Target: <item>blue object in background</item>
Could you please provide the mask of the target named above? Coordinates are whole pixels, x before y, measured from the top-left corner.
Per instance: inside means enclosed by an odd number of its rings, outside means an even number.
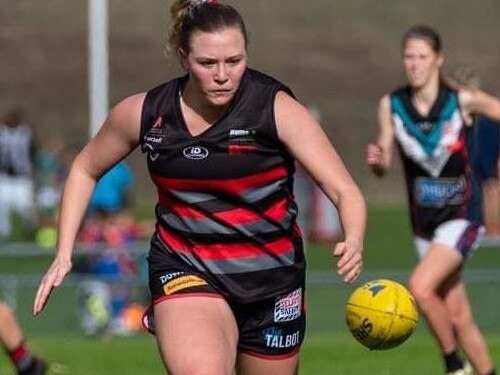
[[[96,186],[89,205],[89,210],[90,212],[98,210],[106,212],[116,212],[124,208],[126,193],[128,189],[132,186],[133,180],[132,172],[131,171],[125,162],[120,162],[101,177]]]
[[[474,151],[474,165],[476,173],[480,180],[484,180],[494,178],[498,178],[498,163],[500,152],[500,124],[486,117],[480,116],[476,117],[475,129],[476,133],[475,138],[476,141]]]

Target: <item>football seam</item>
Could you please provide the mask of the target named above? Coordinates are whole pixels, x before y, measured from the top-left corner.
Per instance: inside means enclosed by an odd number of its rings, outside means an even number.
[[[396,317],[407,319],[411,321],[416,322],[418,321],[418,319],[414,319],[410,317],[403,314],[399,314],[397,313],[379,310],[370,307],[364,306],[359,305],[354,303],[348,303],[345,305],[350,306],[352,306],[380,313],[384,314],[393,315],[398,316]]]

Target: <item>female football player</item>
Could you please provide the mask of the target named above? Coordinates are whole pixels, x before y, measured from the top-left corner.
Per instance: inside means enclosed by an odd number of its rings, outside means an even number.
[[[471,139],[472,133],[472,116],[477,113],[500,120],[500,102],[480,90],[454,89],[445,83],[440,71],[444,61],[440,36],[430,26],[418,25],[407,31],[403,39],[403,63],[407,79],[406,85],[381,98],[378,113],[378,136],[376,142],[366,147],[366,162],[377,175],[382,176],[391,164],[395,139],[401,156],[406,177],[414,241],[420,260],[410,276],[409,286],[438,343],[443,355],[447,373],[457,375],[472,374],[468,361],[464,364],[456,352],[459,347],[463,350],[478,375],[491,375],[496,373],[484,338],[473,318],[461,273],[464,264],[478,246],[483,230],[481,211],[480,188],[472,170]]]
[[[292,375],[297,373],[299,353],[305,330],[304,285],[304,257],[300,230],[296,224],[297,211],[293,193],[294,157],[312,175],[339,210],[345,237],[334,249],[339,274],[345,282],[353,282],[361,272],[366,213],[363,197],[321,128],[304,106],[298,103],[290,89],[275,79],[247,67],[247,36],[242,18],[233,7],[212,1],[176,0],[171,9],[170,45],[186,73],[151,90],[128,97],[112,110],[100,131],[76,158],[68,178],[62,200],[57,254],[39,287],[34,304],[34,314],[41,313],[52,289],[60,284],[71,268],[71,257],[75,236],[96,181],[103,173],[139,146],[146,155],[150,175],[158,190],[158,202],[155,210],[157,222],[149,254],[149,282],[153,303],[146,317],[147,328],[156,334],[158,345],[166,369],[171,375],[232,374],[234,370],[242,375]]]

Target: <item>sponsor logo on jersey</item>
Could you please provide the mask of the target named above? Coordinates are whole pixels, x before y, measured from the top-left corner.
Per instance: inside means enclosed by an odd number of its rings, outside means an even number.
[[[229,132],[229,138],[230,140],[249,141],[255,141],[255,137],[257,132],[254,130],[235,129],[231,129]]]
[[[228,144],[228,150],[229,154],[240,154],[250,152],[256,149],[256,146],[252,145]]]
[[[240,154],[250,152],[257,148],[255,144],[257,132],[254,130],[236,129],[232,129],[229,131],[229,135],[228,154]]]
[[[162,144],[165,136],[164,133],[163,119],[160,115],[155,121],[153,125],[144,136],[143,140],[144,140],[142,148],[143,152],[147,153],[151,161],[154,161],[158,159],[159,155],[155,148],[155,145]]]
[[[148,143],[144,143],[143,146],[143,152],[145,152],[147,153],[149,158],[151,161],[155,161],[158,159],[159,155],[159,154],[152,145]]]
[[[209,154],[209,152],[207,148],[200,146],[192,146],[185,148],[183,151],[183,155],[187,158],[193,160],[201,160],[207,158]]]
[[[163,120],[161,116],[159,116],[156,120],[154,124],[153,125],[152,129],[161,129],[163,125]]]
[[[263,334],[267,347],[272,348],[277,348],[281,349],[294,347],[298,345],[300,341],[300,331],[296,331],[290,334],[283,334],[282,330],[276,327],[273,327],[263,330]]]
[[[461,204],[465,201],[466,187],[466,182],[463,176],[457,179],[451,178],[437,178],[433,179],[429,178],[417,178],[415,181],[415,191],[418,204],[422,206],[441,208],[447,205],[456,205]]]
[[[166,295],[169,295],[184,289],[198,286],[207,285],[207,282],[201,278],[195,275],[187,275],[173,278],[173,280],[169,281],[163,285],[163,289]]]
[[[283,297],[277,299],[275,303],[274,316],[274,322],[284,322],[294,320],[301,316],[302,298],[302,289],[300,288]]]

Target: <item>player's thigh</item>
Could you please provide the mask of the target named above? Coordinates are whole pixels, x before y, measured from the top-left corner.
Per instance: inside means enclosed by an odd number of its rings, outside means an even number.
[[[238,337],[238,331],[232,311],[224,299],[216,297],[198,296],[183,296],[178,298],[168,299],[154,305],[154,317],[157,340],[163,361],[171,375],[182,375],[213,374],[230,375],[233,371],[236,359],[236,352]]]
[[[446,245],[442,245],[437,243],[432,243],[423,257],[414,269],[410,277],[410,287],[413,292],[421,293],[428,292],[436,292],[445,281],[459,268],[463,261],[462,255],[455,249]]]
[[[237,362],[237,375],[297,375],[298,373],[299,354],[298,352],[290,356],[283,358],[274,358],[276,359],[263,358],[256,356],[245,354],[239,354]]]

